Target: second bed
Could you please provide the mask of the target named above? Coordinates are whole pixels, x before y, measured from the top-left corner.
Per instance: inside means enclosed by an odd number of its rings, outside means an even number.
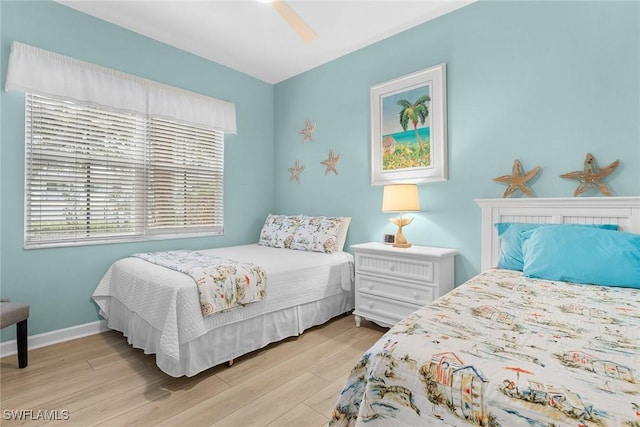
[[[184,274],[146,261],[136,257],[128,257],[117,261],[111,266],[94,291],[93,298],[110,328],[120,331],[127,337],[130,344],[156,356],[156,365],[170,376],[192,376],[210,367],[226,362],[276,341],[300,334],[305,330],[353,309],[353,256],[340,250],[330,253],[303,251],[249,244],[240,246],[197,251],[204,254],[259,265],[266,272],[268,280],[267,294],[263,300],[204,317],[201,312],[197,289],[192,278]]]

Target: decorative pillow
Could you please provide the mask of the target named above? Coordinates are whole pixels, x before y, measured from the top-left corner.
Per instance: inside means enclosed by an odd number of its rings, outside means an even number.
[[[599,228],[613,230],[617,230],[618,226],[615,224],[549,224],[524,223],[495,223],[498,235],[501,240],[500,252],[498,262],[496,267],[504,269],[522,271],[524,262],[522,248],[522,240],[521,232],[535,229],[541,227],[572,227],[577,226]]]
[[[314,217],[304,216],[295,232],[291,249],[299,250],[330,253],[338,250],[339,236],[343,219],[342,217],[330,217],[318,216]],[[342,245],[345,245],[343,240]]]
[[[543,227],[522,233],[524,257],[524,275],[531,277],[572,282],[576,283],[640,288],[640,235],[615,231],[582,227]]]
[[[269,214],[262,228],[258,244],[261,245],[279,248],[290,248],[293,241],[295,232],[302,219],[302,215],[290,216]]]
[[[339,251],[343,251],[346,240],[347,234],[351,221],[351,217],[338,217],[341,221],[341,223],[336,242],[335,246],[333,251],[335,252]]]

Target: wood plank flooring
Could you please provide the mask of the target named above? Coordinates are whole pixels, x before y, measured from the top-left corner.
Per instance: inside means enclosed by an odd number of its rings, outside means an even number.
[[[112,331],[30,351],[28,368],[17,369],[17,355],[0,358],[0,424],[4,426],[22,425],[134,426],[306,426],[323,426],[328,422],[347,375],[359,358],[387,329],[366,321],[357,329],[352,315],[344,315],[309,330],[300,336],[286,339],[236,359],[233,366],[219,365],[193,377],[172,378],[155,366],[155,358],[129,346],[122,334]],[[16,420],[13,411],[20,411],[28,419]],[[46,417],[59,419],[51,421]]]

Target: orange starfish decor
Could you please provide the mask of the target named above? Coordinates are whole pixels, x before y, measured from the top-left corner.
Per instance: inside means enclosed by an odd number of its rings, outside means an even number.
[[[619,159],[604,168],[599,168],[593,155],[587,152],[584,163],[584,167],[582,171],[575,171],[560,175],[561,178],[573,179],[579,181],[580,184],[573,194],[575,198],[586,191],[590,188],[594,188],[607,196],[612,196],[606,184],[600,181],[609,175],[619,166]]]
[[[516,191],[519,190],[527,196],[529,197],[533,197],[531,190],[526,183],[536,175],[541,167],[537,166],[526,174],[524,172],[521,163],[516,159],[513,164],[512,169],[512,175],[506,175],[494,178],[493,181],[509,184],[503,195],[503,198],[507,198]]]

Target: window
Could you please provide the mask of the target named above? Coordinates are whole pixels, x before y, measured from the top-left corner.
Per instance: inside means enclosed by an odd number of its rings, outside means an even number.
[[[100,106],[87,105],[27,94],[26,103],[26,136],[25,247],[60,246],[116,241],[174,237],[198,234],[220,234],[223,229],[223,164],[224,136],[222,132],[157,118],[150,118],[140,114],[120,112]]]
[[[223,171],[224,133],[237,134],[235,104],[126,73],[13,41],[11,45],[4,90],[17,90],[26,93],[25,248],[218,234],[223,232]]]

